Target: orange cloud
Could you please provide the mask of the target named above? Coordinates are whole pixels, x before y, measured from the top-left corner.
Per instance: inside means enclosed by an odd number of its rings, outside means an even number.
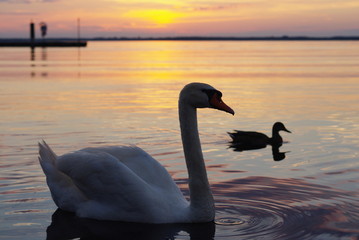
[[[118,0],[99,1],[95,0],[78,0],[74,1],[60,0],[0,0],[0,37],[10,37],[17,36],[28,37],[28,24],[31,19],[37,22],[44,21],[48,23],[49,29],[49,37],[62,37],[73,36],[76,30],[76,19],[81,18],[83,36],[89,37],[98,36],[131,36],[139,36],[152,33],[155,37],[160,31],[164,34],[176,33],[190,35],[206,34],[249,35],[255,32],[262,35],[273,34],[320,34],[349,32],[359,34],[357,23],[359,19],[359,2],[355,0],[348,0],[344,1],[338,0],[280,0],[276,1],[256,0],[240,0],[236,1],[218,0],[170,0],[134,0],[130,1]]]

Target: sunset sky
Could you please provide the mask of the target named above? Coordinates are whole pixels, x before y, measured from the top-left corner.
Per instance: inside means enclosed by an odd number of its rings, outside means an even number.
[[[37,25],[44,20],[48,26],[48,37],[77,37],[77,18],[81,19],[81,37],[134,37],[189,36],[246,36],[299,35],[322,36],[345,35],[359,35],[359,0],[278,0],[272,1],[262,0],[140,0],[6,0],[0,0],[0,38],[22,37],[27,38],[29,34],[29,24],[32,19]],[[40,36],[39,29],[36,35]]]

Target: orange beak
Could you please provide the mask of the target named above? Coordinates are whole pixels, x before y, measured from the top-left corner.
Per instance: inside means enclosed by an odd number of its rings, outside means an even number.
[[[227,112],[233,115],[236,113],[227,105],[223,102],[220,96],[216,93],[215,92],[209,102],[213,108]]]

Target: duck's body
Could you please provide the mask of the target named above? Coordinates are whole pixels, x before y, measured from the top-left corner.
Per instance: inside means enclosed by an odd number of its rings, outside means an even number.
[[[268,136],[262,133],[250,131],[244,131],[236,130],[232,133],[227,133],[231,136],[232,140],[232,143],[239,143],[250,146],[255,146],[260,147],[258,148],[264,147],[269,143],[270,139]]]
[[[265,148],[267,145],[278,146],[282,145],[283,141],[282,137],[279,135],[279,131],[285,131],[290,133],[290,131],[285,128],[284,124],[280,122],[276,122],[273,126],[272,131],[272,136],[271,138],[264,134],[259,132],[249,131],[242,131],[236,130],[232,133],[228,133],[232,139],[232,144],[242,145],[244,149],[242,150],[248,150],[244,148],[252,149]]]
[[[221,101],[221,93],[207,84],[193,83],[186,86],[181,92],[179,104],[180,121],[183,145],[189,177],[190,202],[187,201],[169,174],[163,166],[140,148],[132,146],[87,148],[57,157],[56,155],[45,142],[39,144],[40,150],[40,163],[45,174],[54,201],[59,208],[68,211],[75,212],[77,216],[102,220],[112,220],[133,222],[162,223],[208,222],[214,220],[214,203],[207,177],[198,135],[196,115],[196,107],[210,107],[229,112],[235,114],[232,110]]]

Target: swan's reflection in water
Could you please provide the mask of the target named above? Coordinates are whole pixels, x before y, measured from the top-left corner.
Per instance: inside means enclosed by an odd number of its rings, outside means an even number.
[[[192,239],[207,240],[214,239],[215,231],[215,223],[183,224],[148,224],[130,223],[111,221],[100,221],[89,219],[79,218],[75,216],[75,214],[63,211],[59,209],[55,211],[52,217],[52,223],[47,229],[47,240],[83,239],[87,240],[92,239],[96,240],[103,239],[129,239],[133,240],[142,239],[150,240],[173,239]]]
[[[278,240],[299,239],[303,240],[324,239],[359,239],[359,209],[357,193],[322,185],[314,184],[304,180],[291,178],[249,177],[211,184],[216,202],[216,223],[191,224],[142,224],[107,221],[100,221],[78,218],[74,214],[58,210],[52,215],[52,222],[47,231],[47,240],[78,239],[135,239],[157,240],[168,239],[197,239],[201,240],[222,239],[274,239]],[[218,224],[222,219],[226,223],[230,221],[238,221],[238,224]]]

